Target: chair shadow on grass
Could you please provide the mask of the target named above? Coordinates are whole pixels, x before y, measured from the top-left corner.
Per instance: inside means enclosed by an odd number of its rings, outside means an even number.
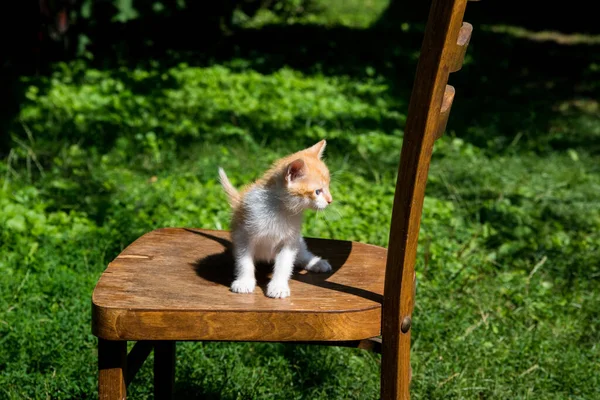
[[[335,254],[318,254],[329,261],[332,267],[332,271],[328,273],[314,273],[303,270],[300,266],[296,265],[291,279],[300,282],[328,289],[347,293],[378,302],[382,303],[382,296],[374,292],[330,281],[330,280],[346,262],[352,250],[352,241],[336,241]],[[190,229],[185,230],[215,241],[225,248],[222,252],[209,255],[194,262],[192,266],[198,276],[208,281],[229,287],[234,278],[234,260],[232,252],[232,241],[203,232]],[[271,276],[273,263],[256,263],[256,272],[257,286],[266,294],[266,288]],[[323,244],[329,240],[326,239],[306,238],[309,249],[315,245]]]

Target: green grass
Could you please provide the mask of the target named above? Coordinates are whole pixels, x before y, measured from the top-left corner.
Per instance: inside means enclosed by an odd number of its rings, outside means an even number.
[[[240,25],[247,28],[259,28],[263,26],[276,23],[295,24],[316,24],[327,27],[344,26],[358,28],[367,28],[376,21],[388,5],[389,0],[347,0],[343,1],[337,0],[330,1],[292,0],[289,4],[298,3],[296,7],[288,6],[287,12],[280,16],[275,12],[265,9],[260,9],[255,17],[251,18],[241,12],[235,14]]]
[[[347,67],[347,59],[333,60],[279,59],[278,52],[218,59],[208,62],[140,63],[128,68],[97,68],[81,61],[56,65],[54,75],[25,82],[25,100],[12,124],[12,148],[0,167],[0,399],[44,398],[77,399],[96,398],[96,338],[91,334],[90,299],[95,283],[109,261],[132,240],[149,230],[170,225],[227,229],[229,210],[217,180],[217,166],[223,166],[236,186],[256,177],[276,158],[327,137],[326,159],[333,174],[334,208],[322,215],[308,213],[303,232],[309,236],[356,240],[386,246],[396,172],[412,75],[392,77],[390,71],[414,68],[414,48],[407,45],[388,59],[385,43],[373,51],[373,58]],[[600,119],[597,112],[598,60],[588,48],[555,47],[580,72],[577,83],[559,67],[552,69],[538,59],[537,47],[500,33],[482,32],[472,40],[470,62],[452,79],[458,91],[447,134],[436,143],[425,200],[417,263],[418,283],[412,342],[413,398],[524,399],[594,399],[600,397],[600,163]],[[178,398],[375,399],[379,389],[379,356],[354,349],[248,343],[181,343],[178,347],[176,390]],[[129,390],[132,399],[152,398],[152,367],[147,362]],[[340,23],[361,28],[368,25],[358,16],[351,22],[331,17],[339,3],[315,13],[332,26]],[[503,52],[534,53],[524,59],[531,71],[517,71],[501,59]],[[507,92],[506,82],[525,82]],[[356,4],[346,14],[360,15]],[[317,19],[307,24],[325,25]]]

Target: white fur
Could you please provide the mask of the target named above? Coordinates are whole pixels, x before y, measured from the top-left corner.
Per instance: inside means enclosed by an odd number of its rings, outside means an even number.
[[[274,271],[273,276],[267,287],[267,296],[275,298],[281,298],[288,297],[290,293],[288,282],[292,274],[294,263],[298,250],[297,246],[291,246],[286,244],[283,247],[275,257]]]
[[[332,268],[328,261],[316,256],[309,251],[303,238],[300,238],[299,244],[300,250],[298,256],[298,262],[305,269],[312,272],[329,272]]]
[[[244,197],[241,204],[245,216],[244,220],[232,226],[233,248],[236,266],[235,279],[231,286],[232,291],[238,293],[251,293],[256,287],[254,261],[274,262],[274,269],[272,278],[267,287],[267,296],[275,298],[284,298],[290,296],[289,281],[296,261],[306,269],[315,272],[326,272],[331,270],[329,263],[309,252],[301,234],[302,215],[304,210],[308,208],[324,208],[327,204],[326,200],[318,196],[326,205],[290,195],[287,191],[283,186],[267,189],[259,186],[251,189]]]
[[[317,196],[317,197],[314,201],[314,208],[318,210],[324,210],[328,205],[329,204],[325,198],[323,194],[321,194]]]

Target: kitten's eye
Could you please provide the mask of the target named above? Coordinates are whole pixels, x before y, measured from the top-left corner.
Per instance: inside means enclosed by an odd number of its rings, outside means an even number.
[[[316,192],[315,193],[317,196],[321,194],[322,193],[322,189],[318,189],[314,191]]]

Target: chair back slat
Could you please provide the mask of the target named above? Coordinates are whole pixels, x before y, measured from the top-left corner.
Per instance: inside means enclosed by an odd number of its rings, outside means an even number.
[[[386,270],[382,322],[382,355],[381,393],[383,399],[409,399],[409,386],[412,374],[410,366],[410,338],[415,290],[415,272],[414,267],[425,189],[434,142],[445,129],[455,92],[453,86],[447,86],[449,73],[457,68],[459,57],[461,66],[472,28],[471,24],[462,24],[467,0],[433,0],[431,5],[411,94],[399,165],[392,212]]]
[[[452,105],[455,93],[455,88],[450,85],[446,85],[446,87],[442,101],[439,118],[437,132],[436,130],[435,138],[436,140],[440,138],[444,133],[446,128]]]
[[[468,46],[472,34],[473,26],[467,22],[463,22],[462,26],[461,26],[452,58],[450,72],[455,72],[461,69],[464,61],[464,59]]]

